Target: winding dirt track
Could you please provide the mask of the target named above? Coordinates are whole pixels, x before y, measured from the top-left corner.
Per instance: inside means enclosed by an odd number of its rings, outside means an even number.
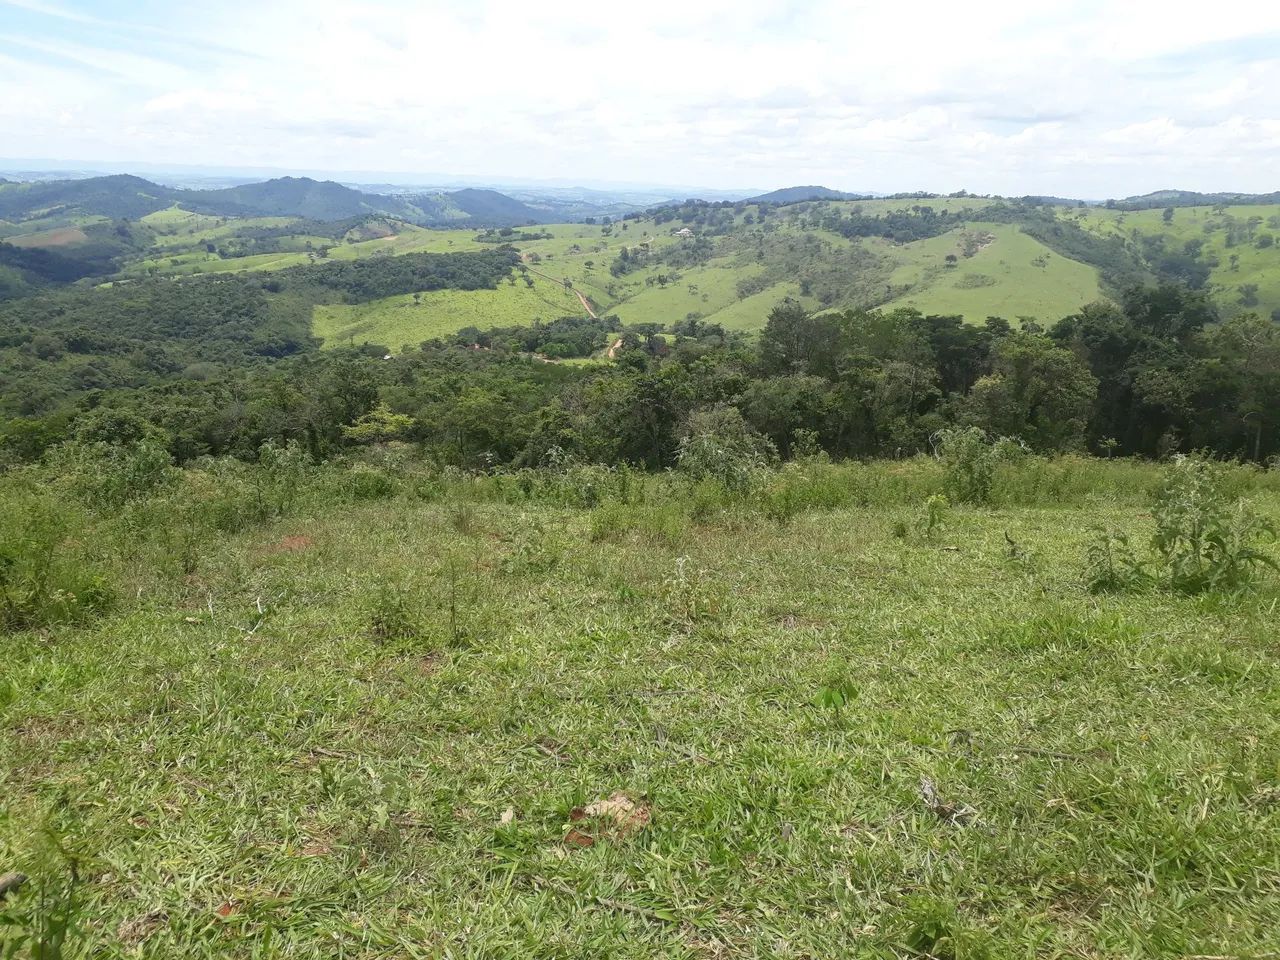
[[[592,304],[589,299],[576,289],[571,290],[578,298],[591,319],[599,319]],[[557,284],[563,286],[564,281],[527,266],[526,263],[526,268],[528,272]]]

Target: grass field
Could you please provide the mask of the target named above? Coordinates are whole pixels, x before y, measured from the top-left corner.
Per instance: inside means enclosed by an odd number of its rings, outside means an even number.
[[[885,305],[889,308],[902,306],[915,308],[924,313],[961,314],[970,322],[979,323],[992,315],[1014,322],[1021,317],[1031,317],[1049,325],[1080,307],[1103,298],[1095,268],[1060,256],[1012,225],[971,223],[963,230],[894,248],[890,254],[898,263],[891,282],[911,285],[909,292]],[[994,238],[971,257],[963,257],[961,238],[965,234],[983,234]],[[948,269],[944,258],[949,254],[957,256],[957,266]]]
[[[13,246],[28,247],[42,247],[51,248],[73,246],[86,242],[88,238],[84,231],[78,226],[70,226],[13,236],[9,241]]]
[[[504,326],[528,325],[536,320],[551,321],[562,317],[583,315],[581,303],[572,293],[553,283],[540,281],[531,289],[522,280],[513,285],[501,282],[496,290],[465,291],[449,290],[425,292],[417,304],[411,296],[397,296],[358,305],[318,305],[313,315],[313,334],[324,339],[326,348],[368,342],[381,343],[395,350],[406,344],[415,346],[425,340],[449,335],[469,326],[485,329]]]
[[[311,957],[1263,957],[1280,946],[1280,656],[1274,642],[1275,579],[1253,593],[1192,598],[1155,592],[1093,597],[1079,583],[1088,523],[1114,523],[1142,540],[1154,467],[1069,461],[1031,464],[1000,480],[997,507],[953,510],[938,538],[895,535],[941,481],[932,462],[793,468],[769,481],[813,503],[782,524],[748,502],[723,507],[672,477],[445,478],[382,466],[376,487],[336,468],[313,475],[281,520],[230,534],[192,523],[175,505],[228,494],[209,474],[189,473],[178,490],[101,516],[84,513],[72,551],[114,579],[122,603],[100,621],[7,636],[0,700],[0,869],[22,868],[34,879],[7,903],[17,930],[53,908],[74,858],[78,926],[64,956]],[[1272,517],[1280,499],[1254,491]]]
[[[720,253],[705,265],[674,270],[659,263],[615,278],[608,269],[622,248],[646,244],[655,252],[679,241],[673,235],[682,223],[620,222],[612,225],[562,224],[536,227],[551,237],[512,241],[532,267],[551,278],[571,280],[605,314],[617,314],[624,322],[669,324],[694,314],[738,330],[760,330],[774,304],[791,296],[817,309],[821,303],[802,295],[799,277],[775,275],[769,290],[740,297],[737,285],[764,270],[753,254],[757,227],[745,222],[760,211],[749,204],[738,213],[732,235],[716,238]],[[891,278],[882,295],[892,296],[889,306],[912,306],[927,312],[960,313],[974,323],[993,315],[1053,320],[1100,296],[1096,270],[1063,258],[1007,225],[970,224],[967,231],[989,230],[998,240],[954,270],[945,270],[944,256],[962,250],[962,232],[900,246],[877,240],[852,241],[820,229],[802,229],[778,215],[768,228],[775,242],[794,237],[796,242],[824,241],[823,250],[838,254],[857,244],[871,249],[889,268]],[[486,248],[474,230],[431,230],[398,223],[396,235],[357,242],[336,242],[300,235],[288,242],[293,250],[226,259],[206,252],[204,244],[228,239],[247,226],[282,226],[282,218],[236,221],[202,217],[173,208],[145,219],[158,233],[156,254],[129,265],[126,275],[271,271],[312,262],[305,245],[328,247],[330,259],[341,260],[391,253],[466,251]],[[432,329],[441,334],[465,326],[489,326],[490,304],[484,299],[471,301],[477,312],[468,311],[466,297],[446,309]],[[373,341],[393,343],[401,339],[400,318],[377,306],[343,326],[358,325]],[[923,202],[915,199],[837,202],[838,209],[880,215]],[[928,204],[956,212],[975,209],[990,201],[973,198],[944,198]],[[502,324],[519,322],[512,302],[498,307]],[[655,283],[659,275],[677,272],[680,279],[664,286]]]
[[[888,277],[869,274],[855,302],[915,308],[927,313],[959,314],[975,324],[995,315],[1011,321],[1031,317],[1047,325],[1103,296],[1096,268],[1061,256],[1009,224],[973,222],[940,237],[900,245],[877,239],[852,241],[822,230],[801,229],[781,212],[772,217],[768,229],[773,242],[794,237],[795,242],[826,241],[814,263],[859,245],[876,254]],[[761,227],[746,223],[746,216],[758,217],[758,208],[745,206],[729,236],[716,238],[718,253],[707,265],[679,269],[680,280],[663,287],[651,282],[673,268],[656,265],[615,278],[608,269],[622,247],[647,243],[657,251],[679,241],[672,235],[681,223],[626,222],[612,225],[564,224],[537,227],[551,237],[514,243],[531,265],[552,278],[569,279],[605,313],[615,313],[627,323],[671,323],[693,313],[742,331],[761,328],[771,307],[784,297],[801,295],[800,276],[773,274],[774,285],[764,293],[738,297],[737,285],[763,269],[752,256]],[[1280,307],[1280,244],[1260,248],[1253,240],[1226,246],[1227,226],[1252,223],[1253,234],[1280,234],[1280,207],[1239,207],[1216,213],[1210,208],[1182,208],[1167,225],[1160,210],[1127,213],[1103,208],[1062,209],[1059,214],[1103,235],[1118,235],[1137,245],[1142,235],[1163,234],[1172,249],[1196,238],[1205,240],[1205,258],[1216,260],[1209,288],[1227,316],[1251,308],[1266,314]],[[474,230],[430,230],[400,223],[396,235],[352,243],[299,235],[288,242],[293,250],[224,260],[205,251],[204,244],[229,238],[245,226],[279,226],[283,218],[238,221],[201,217],[174,209],[151,215],[145,221],[159,232],[156,254],[130,265],[126,275],[213,273],[275,270],[312,262],[304,244],[329,247],[331,259],[344,260],[388,253],[484,250]],[[958,213],[984,207],[989,199],[960,198],[853,201],[832,203],[834,209],[880,214],[921,204]],[[447,315],[460,326],[486,326],[488,306],[474,315],[459,306]],[[379,318],[391,316],[377,309],[368,332],[372,339],[390,342],[401,336],[394,327],[380,334]],[[965,257],[965,237],[989,233],[995,241]],[[519,321],[501,308],[504,324]],[[957,255],[957,265],[948,269],[946,255]],[[808,306],[819,307],[817,299],[801,298]]]
[[[1205,262],[1216,261],[1211,270],[1208,289],[1225,316],[1248,311],[1260,312],[1265,317],[1280,309],[1280,243],[1280,205],[1239,205],[1227,207],[1218,213],[1213,207],[1176,208],[1171,222],[1165,223],[1161,209],[1125,212],[1096,207],[1072,213],[1083,226],[1101,234],[1120,236],[1136,244],[1142,236],[1163,236],[1170,252],[1180,251],[1189,240],[1203,241],[1201,259]],[[1242,302],[1243,287],[1256,285],[1256,305]],[[1234,225],[1239,232],[1235,243],[1228,245],[1229,227]],[[1265,235],[1273,238],[1270,246],[1258,247],[1258,238]]]

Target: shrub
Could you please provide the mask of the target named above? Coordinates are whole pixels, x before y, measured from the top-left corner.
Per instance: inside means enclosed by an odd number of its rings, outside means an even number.
[[[755,486],[761,472],[777,459],[777,452],[772,443],[748,424],[736,407],[722,406],[695,412],[690,418],[686,434],[680,441],[678,456],[680,469],[696,480],[715,479],[734,492],[746,492]]]
[[[67,509],[46,498],[30,496],[12,499],[6,504],[0,524],[0,631],[9,631],[79,620],[108,608],[114,600],[114,593],[105,577],[86,566],[79,557],[73,556],[67,542],[69,526]]]
[[[379,586],[368,602],[367,615],[368,631],[373,638],[381,642],[413,640],[421,635],[421,617],[417,607],[405,591],[390,585],[384,584]]]
[[[345,499],[354,502],[367,502],[388,499],[396,495],[400,486],[396,478],[384,470],[363,464],[356,464],[342,473],[341,486]]]
[[[90,442],[71,442],[58,447],[50,457],[50,465],[75,496],[97,509],[116,510],[127,503],[147,497],[174,483],[181,474],[164,445],[157,438],[145,437],[135,442],[111,443],[99,440]]]
[[[682,510],[679,503],[669,501],[651,504],[627,503],[611,500],[602,504],[590,514],[590,537],[593,542],[617,542],[632,534],[655,543],[676,547],[685,541],[690,519]]]
[[[933,440],[937,456],[944,464],[943,487],[949,499],[955,503],[990,504],[997,465],[1017,459],[1024,451],[1020,441],[1010,438],[992,438],[977,426],[963,429],[948,429],[935,434]]]
[[[945,496],[936,493],[926,499],[921,515],[918,519],[917,524],[923,536],[929,540],[934,540],[941,532],[945,524],[951,505]]]
[[[1152,541],[1161,558],[1163,573],[1169,586],[1178,591],[1192,593],[1215,589],[1235,589],[1249,584],[1258,566],[1276,567],[1275,561],[1258,547],[1261,541],[1275,539],[1275,529],[1270,521],[1258,515],[1245,500],[1233,499],[1227,491],[1227,471],[1222,465],[1199,457],[1179,456],[1167,470],[1151,510],[1157,527]]]

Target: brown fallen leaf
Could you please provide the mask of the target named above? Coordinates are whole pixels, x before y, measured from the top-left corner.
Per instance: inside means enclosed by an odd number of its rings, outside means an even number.
[[[332,851],[332,846],[327,842],[320,840],[316,840],[307,844],[300,849],[299,855],[303,857],[320,857],[329,855]]]
[[[228,900],[219,905],[215,910],[216,915],[225,919],[239,912],[239,901],[233,900]]]
[[[615,792],[606,799],[573,810],[570,814],[571,822],[582,825],[573,827],[565,837],[565,843],[572,846],[587,847],[602,839],[620,840],[632,836],[647,827],[651,820],[651,809],[647,804],[637,803],[621,792]]]
[[[125,946],[132,947],[143,942],[168,921],[168,913],[161,909],[156,909],[137,917],[123,921],[119,925],[117,929],[117,937]]]
[[[977,811],[967,805],[945,802],[938,793],[935,784],[929,778],[923,777],[920,784],[920,792],[921,798],[928,809],[944,822],[954,825],[961,826],[976,818]]]
[[[510,824],[515,821],[516,813],[513,806],[508,806],[501,815],[498,821],[499,826],[505,826]]]

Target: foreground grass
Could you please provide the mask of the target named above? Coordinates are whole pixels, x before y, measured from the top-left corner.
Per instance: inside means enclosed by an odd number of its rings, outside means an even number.
[[[910,467],[850,472],[848,502],[779,523],[752,509],[700,510],[703,494],[657,481],[586,507],[516,496],[519,486],[401,481],[401,492],[373,503],[307,500],[285,519],[237,533],[205,532],[184,565],[161,538],[143,534],[111,561],[128,604],[96,623],[7,636],[0,706],[0,871],[30,863],[51,834],[78,867],[81,932],[72,956],[616,957],[1089,956],[1249,955],[1276,948],[1280,906],[1280,733],[1274,583],[1243,597],[1087,596],[1078,584],[1087,525],[1110,521],[1142,536],[1141,468],[1116,464],[1110,489],[1060,497],[1072,507],[1015,506],[955,511],[937,540],[893,535],[937,477]],[[620,793],[646,813],[624,828],[573,820],[573,810]]]

